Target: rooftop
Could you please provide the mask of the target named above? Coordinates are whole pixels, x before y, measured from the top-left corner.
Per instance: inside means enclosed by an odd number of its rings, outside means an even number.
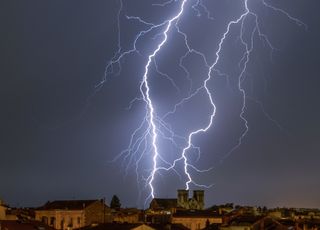
[[[160,208],[168,209],[171,208],[176,208],[177,206],[177,199],[168,199],[158,198],[154,198],[151,203],[152,204],[158,206]]]
[[[101,200],[59,200],[55,201],[51,201],[53,202],[48,201],[44,206],[38,208],[38,210],[82,210],[86,207],[98,201],[101,202]]]

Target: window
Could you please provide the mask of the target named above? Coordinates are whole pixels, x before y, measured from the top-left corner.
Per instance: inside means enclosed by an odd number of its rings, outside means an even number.
[[[60,229],[64,229],[64,219],[63,217],[60,223]]]
[[[50,225],[53,226],[55,225],[55,217],[51,217],[50,220]]]
[[[46,224],[48,224],[48,218],[46,216],[42,216],[41,221]]]
[[[71,217],[68,218],[68,223],[67,227],[73,227],[73,218]]]

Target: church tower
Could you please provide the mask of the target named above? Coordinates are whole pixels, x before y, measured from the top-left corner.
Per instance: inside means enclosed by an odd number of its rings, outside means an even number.
[[[189,195],[189,190],[181,190],[183,189],[176,191],[178,192],[177,207],[182,208],[188,209],[189,207],[188,197]]]
[[[197,209],[203,210],[204,208],[204,190],[194,190],[193,193],[193,199],[197,201]]]

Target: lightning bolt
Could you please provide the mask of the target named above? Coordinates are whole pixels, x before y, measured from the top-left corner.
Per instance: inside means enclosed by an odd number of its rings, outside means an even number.
[[[183,165],[183,172],[186,177],[185,187],[188,191],[191,185],[208,188],[212,186],[198,183],[192,178],[191,170],[201,173],[210,171],[214,168],[199,169],[191,163],[187,153],[192,149],[196,151],[199,160],[200,156],[200,148],[193,144],[193,138],[197,135],[206,133],[213,125],[217,110],[209,84],[215,74],[229,78],[228,74],[223,73],[218,67],[226,40],[230,35],[234,28],[239,27],[239,40],[244,51],[238,64],[239,70],[237,77],[237,87],[242,99],[241,111],[239,115],[244,127],[237,142],[223,158],[226,158],[239,147],[249,130],[249,123],[245,116],[247,104],[247,99],[254,101],[259,104],[263,112],[270,121],[281,127],[265,110],[261,102],[246,95],[246,90],[241,86],[245,79],[251,55],[254,49],[255,37],[268,46],[272,53],[275,49],[266,34],[262,32],[258,15],[248,6],[249,0],[243,0],[243,13],[228,22],[219,40],[217,48],[214,52],[214,60],[210,63],[206,55],[202,52],[193,48],[188,40],[188,36],[179,26],[180,21],[188,6],[200,18],[203,13],[208,20],[215,20],[203,0],[172,0],[151,4],[155,7],[166,7],[179,2],[178,11],[171,17],[157,24],[145,20],[140,17],[125,15],[125,19],[135,21],[144,26],[143,30],[139,31],[134,40],[130,49],[124,50],[121,45],[120,19],[124,14],[123,5],[123,0],[119,0],[120,6],[118,13],[118,50],[106,65],[104,77],[96,87],[98,92],[110,75],[118,75],[121,71],[121,62],[125,56],[129,56],[135,53],[144,56],[137,47],[138,42],[151,33],[157,33],[152,39],[157,41],[154,50],[147,55],[143,76],[139,86],[140,94],[129,103],[128,109],[132,108],[135,103],[144,103],[145,115],[140,124],[133,132],[127,148],[114,158],[113,162],[122,159],[126,166],[126,175],[132,165],[134,166],[138,185],[142,177],[145,186],[149,188],[150,193],[146,200],[155,197],[156,193],[154,184],[157,174],[161,175],[161,171],[174,171],[181,179],[182,177],[176,167],[180,161]],[[178,94],[181,94],[180,88],[169,74],[161,71],[156,59],[157,55],[168,41],[169,31],[174,31],[182,37],[186,51],[180,58],[179,67],[185,74],[186,78],[190,85],[188,95],[183,97],[173,108],[162,116],[158,115],[154,102],[150,94],[152,90],[150,83],[151,68],[154,68],[156,73],[169,81]],[[210,111],[207,124],[190,132],[185,136],[179,135],[173,130],[167,119],[178,111],[182,106],[201,93],[205,94],[209,101]],[[184,64],[184,60],[190,55],[196,55],[201,58],[207,71],[206,76],[201,85],[195,89],[188,69]],[[168,160],[160,153],[158,144],[159,138],[169,141],[178,153],[172,161]],[[270,4],[265,0],[260,0],[262,6],[284,16],[297,25],[307,29],[307,25],[285,11]],[[141,165],[144,158],[151,158],[152,167],[141,172]],[[248,33],[245,29],[247,22],[253,22],[253,27]],[[144,173],[148,175],[145,177],[140,175]],[[249,36],[246,40],[245,35]]]
[[[167,40],[168,34],[167,34],[172,25],[172,23],[180,17],[183,12],[184,8],[184,6],[187,0],[183,0],[181,5],[180,10],[177,15],[176,15],[167,22],[167,25],[163,33],[164,37],[164,38],[160,44],[158,45],[156,50],[148,57],[148,61],[145,67],[145,72],[143,78],[143,80],[140,86],[140,90],[144,100],[148,106],[149,110],[149,121],[151,125],[152,133],[152,145],[154,150],[153,161],[153,169],[150,177],[149,184],[151,191],[151,197],[154,198],[154,190],[153,183],[155,176],[156,171],[157,173],[157,159],[159,155],[158,150],[157,143],[156,145],[157,137],[157,129],[154,120],[154,108],[149,94],[150,90],[148,80],[149,67],[152,60],[160,50]]]

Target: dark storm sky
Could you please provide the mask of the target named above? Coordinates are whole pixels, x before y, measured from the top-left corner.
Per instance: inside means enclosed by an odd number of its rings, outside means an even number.
[[[130,110],[125,109],[137,93],[148,51],[154,48],[154,40],[147,38],[137,44],[143,56],[135,54],[126,57],[122,63],[122,70],[119,76],[112,76],[99,92],[92,97],[88,106],[87,100],[94,91],[94,87],[104,75],[105,65],[117,50],[117,13],[120,5],[118,0],[75,1],[31,0],[2,0],[0,4],[0,110],[0,199],[14,206],[36,206],[53,199],[85,199],[106,197],[108,201],[113,194],[117,194],[125,206],[142,206],[135,179],[131,172],[124,178],[124,165],[119,162],[112,164],[108,162],[127,147],[131,133],[140,124],[143,114],[143,106],[139,103]],[[250,0],[252,9],[260,15],[262,28],[276,49],[270,59],[270,50],[257,38],[243,86],[250,97],[262,102],[265,110],[282,128],[278,126],[264,115],[261,106],[248,98],[245,115],[249,123],[249,131],[241,146],[227,157],[223,158],[236,143],[243,130],[243,123],[239,118],[241,99],[235,87],[239,57],[242,51],[237,36],[240,28],[235,27],[223,50],[218,68],[230,76],[229,84],[224,77],[216,77],[210,83],[217,109],[214,127],[205,135],[196,136],[195,143],[202,148],[203,154],[196,166],[205,168],[213,165],[215,169],[209,173],[194,176],[201,182],[215,185],[206,191],[207,206],[217,203],[230,202],[253,205],[320,207],[320,141],[319,72],[320,32],[319,0],[285,0],[268,2],[287,11],[308,25],[308,31],[291,21],[283,15],[264,8],[258,1]],[[189,36],[191,45],[208,56],[211,63],[219,40],[228,20],[238,17],[242,9],[239,1],[206,0],[209,9],[212,13],[213,21],[207,20],[205,16],[199,18],[194,11],[188,9],[181,21],[181,27]],[[177,7],[152,7],[151,3],[157,1],[137,0],[125,1],[121,18],[122,36],[121,41],[124,49],[130,48],[137,32],[146,28],[136,22],[124,20],[124,14],[143,17],[147,21],[158,23],[176,12]],[[183,91],[188,88],[182,71],[175,65],[183,48],[179,35],[172,33],[168,44],[159,55],[158,63],[162,70],[177,80]],[[169,121],[183,135],[188,129],[204,125],[208,112],[206,99],[196,98],[194,104],[188,106]],[[162,114],[181,98],[166,81],[160,81],[153,72],[152,93],[158,112]],[[175,197],[177,189],[183,187],[183,183],[179,184],[170,175],[165,174],[155,185],[160,197]],[[198,58],[188,58],[186,62],[196,87],[204,78],[205,68]]]

